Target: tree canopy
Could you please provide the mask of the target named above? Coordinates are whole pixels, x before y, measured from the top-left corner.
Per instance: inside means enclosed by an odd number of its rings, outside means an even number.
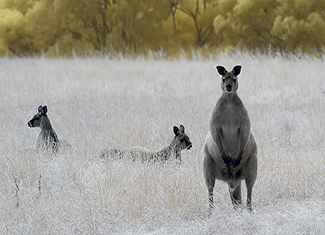
[[[145,55],[154,51],[162,52],[171,57],[184,52],[190,54],[197,49],[203,54],[217,53],[222,50],[248,50],[254,52],[293,54],[297,56],[301,53],[317,54],[320,58],[324,55],[325,37],[325,1],[310,0],[165,0],[68,0],[0,0],[0,56],[22,56],[37,55],[56,56],[87,55],[95,53],[101,53],[111,55],[121,54],[126,55]]]

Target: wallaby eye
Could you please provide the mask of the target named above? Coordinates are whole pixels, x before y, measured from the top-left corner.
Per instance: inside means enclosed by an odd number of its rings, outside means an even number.
[[[238,79],[233,79],[234,84],[237,80]]]

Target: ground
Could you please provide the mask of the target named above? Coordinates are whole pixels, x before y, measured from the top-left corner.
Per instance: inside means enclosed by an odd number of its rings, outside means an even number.
[[[325,145],[324,141],[325,81],[323,74],[324,63],[311,57],[299,60],[276,57],[254,56],[239,53],[230,55],[223,54],[213,59],[206,60],[199,58],[191,60],[183,59],[173,61],[142,59],[119,59],[93,58],[53,59],[42,58],[0,59],[0,126],[1,130],[0,145],[0,234],[320,234],[325,231]],[[208,211],[208,195],[202,173],[203,145],[208,129],[210,113],[221,94],[220,78],[215,69],[215,65],[223,65],[229,70],[238,64],[242,65],[242,72],[238,77],[239,87],[238,92],[251,118],[251,127],[258,145],[258,177],[253,190],[252,202],[253,212],[248,212],[245,208],[233,210],[226,183],[218,181],[215,188],[215,208],[210,217]],[[171,161],[164,165],[124,161],[99,160],[100,152],[106,148],[125,148],[138,146],[154,151],[164,148],[173,140],[173,125],[185,125],[185,130],[192,142],[194,148],[182,152],[182,165]],[[47,105],[49,118],[59,138],[68,140],[72,146],[70,150],[54,155],[33,152],[39,130],[28,128],[27,123],[37,111],[38,105]],[[246,187],[242,183],[243,199],[246,200]]]

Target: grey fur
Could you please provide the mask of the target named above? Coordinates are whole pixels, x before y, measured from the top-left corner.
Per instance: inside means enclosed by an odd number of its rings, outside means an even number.
[[[232,202],[235,208],[241,204],[241,180],[245,180],[247,191],[247,207],[251,211],[251,203],[252,189],[256,179],[257,173],[257,146],[250,128],[250,122],[248,114],[241,100],[237,94],[238,85],[237,78],[242,67],[238,65],[234,67],[232,71],[228,72],[223,66],[217,66],[217,70],[222,77],[221,86],[223,93],[212,112],[210,120],[210,128],[204,146],[204,154],[203,167],[205,182],[208,189],[210,210],[213,208],[213,191],[216,179],[227,182]]]
[[[38,150],[43,150],[55,152],[58,152],[58,150],[61,146],[61,143],[58,138],[52,127],[49,119],[47,115],[47,106],[41,106],[41,104],[38,108],[38,113],[34,115],[32,119],[28,122],[28,126],[32,128],[35,127],[40,127],[40,131],[37,137],[36,148]],[[65,139],[63,142],[65,147],[71,147],[71,146]]]
[[[101,157],[104,158],[109,157],[113,159],[117,159],[126,158],[131,159],[135,161],[139,160],[141,161],[145,161],[164,162],[168,160],[173,158],[178,159],[181,163],[181,151],[185,149],[189,149],[192,147],[192,143],[190,142],[189,138],[185,133],[185,128],[181,124],[179,128],[174,125],[173,130],[175,136],[170,145],[160,151],[156,152],[151,152],[141,148],[132,148],[124,150],[114,149],[107,149],[102,152]]]

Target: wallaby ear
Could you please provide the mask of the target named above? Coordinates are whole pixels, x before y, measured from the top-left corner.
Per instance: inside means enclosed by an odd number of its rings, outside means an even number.
[[[238,65],[234,67],[232,71],[232,73],[236,76],[238,76],[240,74],[241,70],[241,66],[239,65]]]
[[[185,127],[181,124],[179,128],[179,132],[181,133],[185,133]]]
[[[176,126],[174,126],[173,129],[175,136],[178,136],[180,133],[179,128]]]
[[[46,115],[47,111],[47,106],[43,106],[42,113],[44,115]]]
[[[222,66],[216,66],[216,68],[218,72],[221,76],[224,76],[227,72],[227,70]]]

